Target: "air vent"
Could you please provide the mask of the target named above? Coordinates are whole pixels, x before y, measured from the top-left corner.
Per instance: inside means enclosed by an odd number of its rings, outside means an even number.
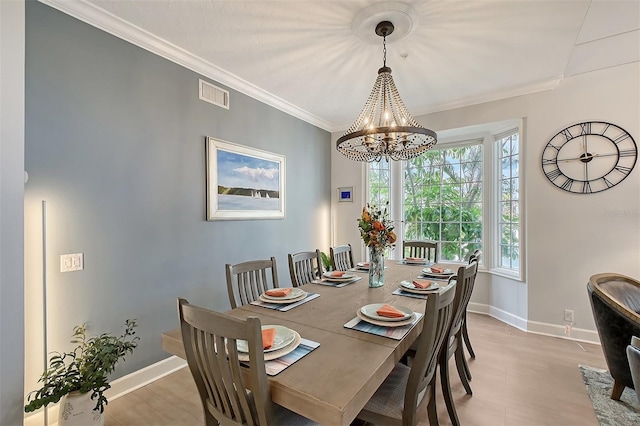
[[[229,110],[229,92],[216,86],[209,83],[200,79],[199,82],[199,99],[204,101],[224,108]]]

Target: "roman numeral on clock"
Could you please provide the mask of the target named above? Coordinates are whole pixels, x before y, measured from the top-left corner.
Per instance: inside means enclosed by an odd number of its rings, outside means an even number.
[[[565,190],[570,190],[574,182],[574,180],[570,178],[567,178],[565,182],[561,185],[561,188]]]
[[[549,180],[553,181],[554,180],[559,176],[562,174],[559,168],[557,168],[548,172],[545,172],[545,174]]]

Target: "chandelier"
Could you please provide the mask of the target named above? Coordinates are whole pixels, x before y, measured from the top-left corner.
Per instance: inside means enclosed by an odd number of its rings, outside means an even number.
[[[386,37],[394,31],[394,25],[388,21],[381,21],[376,27],[375,31],[377,35],[383,37],[383,67],[378,70],[378,75],[372,91],[361,113],[344,135],[337,140],[337,150],[352,160],[369,162],[380,161],[383,157],[387,160],[406,160],[415,158],[433,147],[437,141],[436,133],[419,125],[409,113],[400,97],[391,75],[391,69],[386,66]]]

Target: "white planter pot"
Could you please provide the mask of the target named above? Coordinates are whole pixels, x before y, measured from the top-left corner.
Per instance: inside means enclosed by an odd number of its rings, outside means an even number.
[[[77,391],[74,391],[63,397],[60,404],[58,418],[58,426],[104,426],[104,415],[94,409],[96,405],[96,400],[91,400],[91,392],[82,394]]]

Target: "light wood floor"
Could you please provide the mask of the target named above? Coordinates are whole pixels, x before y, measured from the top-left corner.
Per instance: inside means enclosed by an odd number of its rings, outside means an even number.
[[[452,383],[458,415],[463,426],[485,425],[490,426],[510,425],[517,426],[539,425],[558,426],[598,426],[597,421],[578,368],[579,364],[606,369],[606,365],[600,346],[526,333],[485,315],[469,314],[468,319],[470,336],[477,358],[468,360],[473,377],[471,383],[474,396],[467,396],[459,380],[452,358]],[[144,425],[189,426],[202,424],[202,408],[189,369],[185,368],[109,403],[107,408],[105,426],[133,426]],[[440,425],[451,425],[439,388],[438,411]],[[429,425],[425,410],[421,415],[420,425]]]

